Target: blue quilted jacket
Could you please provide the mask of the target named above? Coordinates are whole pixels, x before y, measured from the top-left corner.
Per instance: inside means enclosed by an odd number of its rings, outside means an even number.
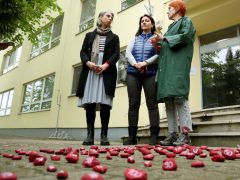
[[[134,45],[132,50],[132,54],[137,62],[142,62],[157,54],[157,53],[156,49],[152,46],[152,44],[148,42],[148,40],[153,34],[151,33],[147,33],[149,34],[142,34],[136,37],[135,40]],[[158,65],[156,64],[151,64],[153,65],[149,65],[145,71],[144,74],[151,75],[155,75],[157,71]],[[128,67],[128,73],[138,75],[140,74],[139,71],[129,64]]]

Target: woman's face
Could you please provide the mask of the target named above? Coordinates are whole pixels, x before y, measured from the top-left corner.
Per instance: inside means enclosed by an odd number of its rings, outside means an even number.
[[[151,30],[153,26],[152,22],[151,21],[148,17],[144,16],[141,20],[141,27],[142,31],[147,32],[151,32]]]
[[[167,14],[168,14],[168,17],[170,20],[174,20],[174,17],[177,15],[178,11],[178,10],[171,6],[169,6]]]
[[[102,23],[101,26],[107,28],[105,27],[110,27],[113,19],[112,14],[109,12],[108,12],[104,14],[101,18]]]

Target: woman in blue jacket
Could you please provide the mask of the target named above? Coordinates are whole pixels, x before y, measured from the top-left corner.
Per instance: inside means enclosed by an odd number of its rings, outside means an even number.
[[[129,136],[128,140],[123,145],[132,145],[137,144],[137,138],[136,138],[138,126],[139,115],[139,111],[141,100],[141,92],[143,87],[150,120],[150,134],[151,132],[150,144],[154,145],[158,143],[159,125],[159,116],[158,105],[156,99],[156,87],[155,78],[158,67],[158,62],[157,64],[158,56],[157,51],[155,47],[148,41],[153,35],[156,30],[155,23],[154,19],[150,16],[145,14],[146,15],[141,16],[139,22],[139,28],[134,38],[130,42],[126,50],[126,56],[128,60],[127,79],[126,78],[128,96],[129,100],[128,120],[129,124],[128,128]]]

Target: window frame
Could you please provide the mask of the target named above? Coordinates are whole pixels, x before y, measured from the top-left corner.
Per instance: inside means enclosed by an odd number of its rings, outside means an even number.
[[[128,63],[127,59],[125,55],[126,54],[126,50],[127,46],[125,46],[121,48],[120,52],[120,56],[121,58],[121,53],[124,58],[122,59],[120,59],[120,57],[116,64],[117,68],[117,76],[116,87],[126,86],[126,84],[120,81],[119,80],[120,67],[119,69],[120,65],[121,64],[123,64],[123,69],[121,70],[125,71],[123,70],[127,71]],[[123,60],[122,63],[119,63],[120,62],[122,61],[120,60]]]
[[[51,110],[52,100],[54,88],[55,76],[55,74],[54,73],[32,81],[25,84],[24,85],[24,90],[22,102],[21,106],[20,113],[24,113],[39,112],[49,110]],[[44,92],[46,85],[46,79],[52,76],[53,76],[54,80],[53,81],[52,95],[51,98],[44,99]],[[43,81],[41,91],[41,95],[40,100],[32,102],[35,85],[34,85],[37,81],[41,81],[41,80]],[[30,93],[30,103],[26,103],[24,104],[26,92],[26,89],[28,85],[32,85],[32,89]],[[38,110],[31,110],[31,106],[39,103],[40,105]],[[50,102],[50,108],[42,108],[42,104],[48,102]],[[27,111],[23,111],[23,107],[25,106],[29,106],[29,110]]]
[[[121,0],[120,8],[120,12],[125,10],[133,6],[134,6],[139,3],[143,1],[144,0],[135,0],[135,2],[134,3],[130,5],[126,5],[126,7],[123,7],[123,3],[126,3],[127,0]]]
[[[12,102],[13,101],[14,89],[11,89],[0,93],[0,117],[7,116],[11,114]],[[8,93],[6,103],[6,107],[2,108],[3,97],[5,93]],[[10,106],[9,105],[9,99],[11,99]],[[4,111],[4,113],[2,116],[1,112]],[[11,94],[11,98],[10,96]]]
[[[4,55],[2,66],[1,74],[4,74],[18,67],[20,62],[22,51],[22,46],[20,46],[18,47],[12,51],[11,51],[8,53]],[[10,65],[11,59],[12,58],[14,59],[14,63]],[[6,65],[7,64],[9,65]]]
[[[76,84],[74,84],[75,82],[78,83],[80,75],[82,70],[82,65],[83,67],[82,63],[78,63],[80,64],[73,65],[73,72],[72,85],[71,92],[71,96],[75,96],[76,94],[78,84],[74,85]],[[78,74],[75,70],[78,68],[80,68],[79,76],[77,78],[77,74]],[[74,87],[75,85],[75,90],[74,91]]]
[[[211,95],[211,90],[214,90],[212,89],[206,89],[210,87],[205,83],[204,82],[204,73],[208,74],[205,72],[203,70],[203,64],[202,55],[216,51],[222,51],[225,49],[232,48],[236,46],[240,47],[240,43],[239,24],[237,25],[218,30],[216,33],[220,32],[224,35],[224,30],[226,30],[226,36],[228,37],[221,36],[223,37],[207,44],[201,42],[201,38],[201,37],[205,37],[203,38],[202,39],[204,40],[212,34],[214,38],[215,36],[215,32],[211,32],[207,34],[203,35],[199,38],[200,47],[199,48],[200,52],[199,54],[201,66],[201,84],[202,98],[201,96],[202,103],[202,107],[203,109],[207,109],[216,108],[224,106],[233,106],[237,104],[235,104],[229,105],[225,102],[220,99],[218,99],[219,95],[221,92],[219,91],[224,91],[223,84],[222,86],[220,85],[224,83],[224,81],[220,81],[223,79],[216,80],[217,75],[217,73],[215,78],[216,84],[211,84],[215,87],[215,91],[217,91],[216,97]],[[235,27],[237,31],[235,32],[236,36],[230,37],[229,36],[229,29]],[[219,58],[213,61],[216,63],[220,65],[226,65],[227,62],[224,62]],[[214,71],[212,70],[211,80],[214,81]],[[211,103],[211,99],[213,99],[213,97],[217,100]],[[211,74],[209,70],[208,75]],[[225,76],[227,75],[226,73]]]
[[[80,33],[81,33],[93,27],[94,26],[94,22],[96,10],[97,0],[96,1],[94,15],[90,17],[83,21],[81,21],[82,13],[81,13],[80,17],[79,32]],[[87,1],[89,0],[87,0],[82,0],[82,8],[84,8],[84,2]],[[90,0],[88,1],[92,1]]]
[[[32,59],[51,49],[60,43],[61,36],[63,23],[64,15],[62,15],[54,19],[54,21],[50,23],[43,27],[39,33],[38,32],[38,36],[37,34],[39,40],[37,44],[33,44],[31,49],[30,58],[31,59]],[[54,30],[55,30],[54,27],[57,22],[58,21],[62,21],[61,27],[60,34],[59,36],[53,38]],[[43,39],[44,38],[45,32],[43,32],[49,28],[50,29],[46,34],[49,33],[49,40],[46,44]],[[37,54],[34,54],[35,53]]]

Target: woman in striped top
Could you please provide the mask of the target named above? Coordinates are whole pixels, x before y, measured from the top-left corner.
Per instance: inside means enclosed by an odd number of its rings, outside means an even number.
[[[115,93],[117,74],[116,62],[118,61],[120,52],[119,43],[119,37],[111,31],[111,24],[113,20],[114,14],[111,12],[108,11],[99,13],[96,29],[92,32],[87,33],[83,43],[80,55],[83,67],[80,75],[77,93],[75,94],[79,97],[78,106],[85,108],[86,112],[87,128],[87,138],[83,141],[83,145],[94,145],[94,125],[96,113],[96,110],[100,110],[101,128],[100,145],[110,145],[109,141],[107,137],[108,131],[108,127],[110,116],[110,111],[112,107],[113,98]]]

